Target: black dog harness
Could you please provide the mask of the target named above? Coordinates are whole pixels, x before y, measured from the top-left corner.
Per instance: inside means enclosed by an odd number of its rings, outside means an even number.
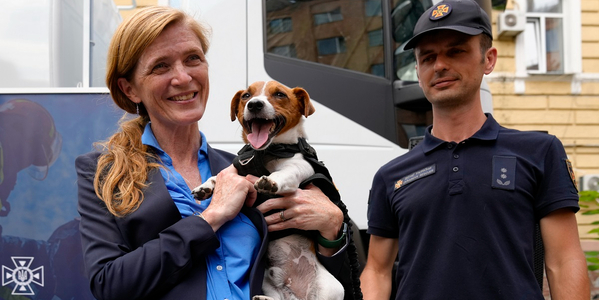
[[[328,198],[334,203],[338,205],[341,198],[336,187],[332,182],[332,178],[328,170],[323,163],[319,161],[315,150],[307,142],[304,138],[299,138],[297,144],[272,144],[264,150],[255,150],[249,144],[244,146],[238,153],[238,156],[234,159],[233,164],[238,171],[239,175],[244,176],[250,174],[258,177],[271,175],[265,167],[266,163],[277,159],[290,158],[299,153],[303,154],[304,159],[309,162],[316,173],[300,183],[300,189],[311,183],[319,187]],[[271,240],[277,239],[292,234],[298,233],[303,231],[296,229],[289,229],[270,233]],[[259,193],[254,206],[258,206],[270,198],[281,196],[262,193]],[[278,212],[279,211],[270,211],[266,215]]]

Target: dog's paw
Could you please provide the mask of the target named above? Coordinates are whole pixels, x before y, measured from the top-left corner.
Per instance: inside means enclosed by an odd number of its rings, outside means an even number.
[[[275,300],[274,298],[266,296],[260,295],[256,296],[253,296],[252,300]]]
[[[215,185],[216,185],[216,176],[212,176],[201,185],[193,189],[191,192],[195,199],[201,201],[201,200],[205,200],[211,197],[213,193]]]
[[[255,182],[254,186],[256,190],[260,193],[275,194],[279,189],[278,184],[267,176],[263,176]]]
[[[202,185],[195,188],[192,191],[191,190],[192,194],[196,200],[205,200],[211,197],[213,192],[213,189],[210,187],[206,187]]]

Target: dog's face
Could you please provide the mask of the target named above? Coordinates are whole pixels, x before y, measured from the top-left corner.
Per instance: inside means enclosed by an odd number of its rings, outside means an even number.
[[[303,117],[307,117],[315,111],[308,94],[304,89],[298,87],[291,89],[275,81],[270,81],[266,82],[260,81],[252,84],[245,90],[238,91],[233,98],[231,104],[231,121],[238,119],[243,129],[243,140],[257,150],[263,150],[274,141],[276,142],[278,136],[290,133],[295,130],[302,134],[298,125]]]

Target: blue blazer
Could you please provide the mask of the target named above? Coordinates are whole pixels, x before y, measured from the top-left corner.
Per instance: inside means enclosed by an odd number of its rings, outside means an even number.
[[[78,176],[78,210],[81,216],[80,228],[85,268],[89,280],[92,293],[97,299],[171,299],[175,300],[192,299],[206,299],[206,270],[205,255],[219,247],[220,243],[209,224],[200,218],[182,218],[169,193],[159,170],[152,170],[147,177],[149,185],[144,191],[144,200],[138,209],[125,217],[116,217],[109,213],[104,203],[96,196],[93,184],[99,152],[92,152],[79,156],[76,160],[76,168]],[[254,223],[261,237],[260,248],[257,259],[250,271],[250,295],[260,295],[266,262],[266,253],[268,241],[268,230],[263,216],[257,209],[245,207],[242,211]],[[346,277],[344,273],[348,272],[346,261],[347,254],[343,251],[332,257],[319,256],[319,260],[337,278]],[[208,155],[212,172],[216,174],[231,164],[235,155],[208,147]],[[348,283],[341,279],[345,287]],[[352,292],[346,288],[346,294]]]

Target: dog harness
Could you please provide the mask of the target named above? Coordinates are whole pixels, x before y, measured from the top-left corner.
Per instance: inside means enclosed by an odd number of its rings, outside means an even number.
[[[234,159],[233,164],[238,171],[238,175],[245,176],[249,174],[259,177],[262,176],[267,176],[271,173],[265,167],[266,163],[276,159],[289,158],[293,157],[296,153],[301,153],[306,161],[308,161],[316,173],[300,183],[300,189],[311,183],[319,187],[328,198],[334,203],[338,205],[341,199],[337,189],[333,183],[332,178],[328,170],[323,163],[319,161],[315,150],[307,142],[304,138],[299,138],[297,144],[272,144],[264,150],[255,150],[248,143],[238,152],[238,156]],[[292,234],[302,232],[301,230],[293,229],[289,229],[270,233],[271,240],[277,239]],[[281,196],[262,193],[259,193],[254,206],[257,206],[271,198]],[[267,213],[267,215],[279,212],[274,210]]]

